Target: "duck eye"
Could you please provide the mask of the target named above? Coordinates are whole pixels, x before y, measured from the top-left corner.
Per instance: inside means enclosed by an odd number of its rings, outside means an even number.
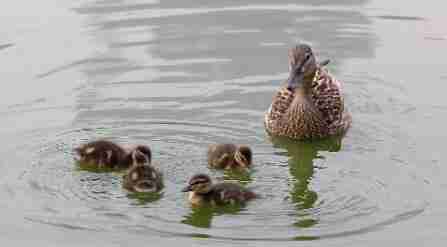
[[[310,59],[311,55],[310,53],[306,53],[305,58],[306,61]]]

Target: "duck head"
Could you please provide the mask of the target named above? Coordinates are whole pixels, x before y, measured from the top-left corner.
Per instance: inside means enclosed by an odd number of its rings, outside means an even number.
[[[188,192],[190,191],[195,192],[199,194],[204,194],[208,193],[211,189],[212,182],[210,177],[208,175],[204,174],[197,174],[192,177],[189,181],[187,186],[181,191],[184,192]]]
[[[302,88],[306,89],[312,87],[312,81],[318,67],[315,57],[310,46],[305,44],[300,44],[295,47],[291,48],[288,55],[289,59],[289,75],[287,88],[291,91],[293,91],[298,88]]]

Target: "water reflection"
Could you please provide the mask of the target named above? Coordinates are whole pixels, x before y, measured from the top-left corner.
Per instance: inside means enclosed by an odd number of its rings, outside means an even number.
[[[181,1],[170,0],[159,2],[161,7],[169,8],[186,6],[193,12],[208,7],[200,15],[181,13],[174,15],[165,16],[133,18],[127,24],[125,19],[119,22],[125,26],[140,26],[157,25],[155,43],[145,43],[155,56],[168,60],[210,57],[216,59],[231,58],[231,63],[215,63],[193,64],[178,66],[156,66],[162,71],[176,71],[181,70],[193,74],[200,74],[204,81],[229,80],[249,76],[272,75],[287,71],[287,48],[299,41],[304,41],[312,43],[316,51],[331,58],[334,64],[340,64],[345,58],[372,57],[374,50],[374,38],[368,28],[371,22],[368,17],[351,8],[341,9],[334,6],[364,5],[367,1],[353,1],[349,0],[332,2],[330,7],[318,8],[315,1],[302,1],[297,6],[295,1],[284,1],[270,5],[264,5],[268,2],[257,0],[242,4],[232,1],[223,1],[208,3],[201,1]],[[244,105],[252,108],[265,110],[266,106],[257,101],[244,100],[235,95],[226,93],[226,99],[243,101]],[[185,78],[187,82],[195,82],[198,78]],[[245,83],[237,83],[241,89],[245,89]],[[230,6],[226,8],[210,8],[217,6]],[[256,96],[245,97],[251,99]],[[151,45],[157,46],[152,49]]]
[[[204,228],[210,228],[212,224],[212,220],[214,216],[217,216],[227,214],[236,214],[240,212],[244,207],[243,205],[234,205],[218,206],[202,205],[200,206],[191,206],[191,212],[186,216],[184,218],[180,223],[186,224],[197,227]]]
[[[310,42],[323,58],[331,58],[334,71],[345,59],[373,57],[374,51],[374,35],[369,29],[371,20],[357,9],[351,7],[366,4],[367,0],[356,1],[344,0],[330,3],[326,0],[312,1],[283,1],[273,4],[265,0],[252,0],[242,4],[228,0],[216,2],[167,0],[169,1],[128,1],[117,3],[113,1],[89,1],[74,10],[86,16],[90,27],[94,29],[93,38],[106,48],[92,55],[92,59],[119,59],[112,63],[95,64],[91,63],[83,65],[88,81],[104,83],[87,90],[79,98],[80,108],[76,123],[83,122],[88,118],[93,120],[114,119],[112,113],[119,117],[156,115],[163,119],[172,117],[209,122],[218,115],[234,122],[238,120],[234,113],[247,113],[245,121],[262,126],[259,117],[268,107],[272,92],[278,85],[278,81],[287,70],[287,48],[299,41]],[[171,107],[159,107],[164,101]],[[101,100],[101,95],[113,95]],[[102,110],[91,113],[96,107]],[[121,111],[130,111],[126,115]],[[141,106],[137,111],[135,105]],[[151,105],[157,105],[149,110]]]
[[[252,173],[251,171],[247,171],[225,170],[224,173],[224,177],[223,175],[224,180],[229,181],[236,181],[240,183],[240,184],[247,185],[252,181],[251,175]]]
[[[163,195],[163,193],[159,192],[149,193],[145,193],[135,192],[133,193],[129,193],[127,194],[127,198],[134,200],[136,205],[144,205],[150,203],[155,202],[161,199]]]
[[[338,152],[341,148],[342,137],[334,137],[327,139],[312,142],[298,141],[282,137],[269,137],[275,147],[283,148],[287,150],[287,156],[289,156],[289,172],[293,179],[293,184],[291,189],[289,198],[295,206],[298,218],[294,225],[303,228],[314,226],[318,223],[318,219],[313,214],[309,213],[309,209],[313,209],[318,199],[318,194],[310,188],[310,184],[315,172],[316,167],[313,160],[325,158],[319,154],[321,151]]]

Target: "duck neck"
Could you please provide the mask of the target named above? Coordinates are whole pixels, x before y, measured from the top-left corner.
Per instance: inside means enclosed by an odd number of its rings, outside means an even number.
[[[300,87],[295,89],[294,94],[294,98],[289,109],[288,116],[286,121],[294,123],[291,127],[292,132],[299,128],[301,133],[306,133],[306,135],[311,135],[315,132],[320,132],[324,125],[325,122],[320,112],[313,103],[312,96],[311,88],[307,87]]]
[[[311,96],[312,94],[312,90],[311,86],[312,82],[306,81],[301,85],[294,90],[294,98],[292,102],[292,109],[297,108],[294,110],[298,110],[298,108],[302,107],[309,108],[314,106]]]
[[[291,114],[296,114],[299,116],[303,115],[304,116],[308,114],[315,114],[317,109],[316,109],[312,99],[312,86],[313,82],[319,74],[317,70],[310,76],[305,77],[303,83],[298,87],[294,91],[294,98],[292,102],[290,110],[291,110]]]
[[[297,99],[305,100],[307,101],[311,101],[311,99],[312,89],[306,85],[303,85],[295,89],[294,93],[295,97],[295,98],[294,102]]]

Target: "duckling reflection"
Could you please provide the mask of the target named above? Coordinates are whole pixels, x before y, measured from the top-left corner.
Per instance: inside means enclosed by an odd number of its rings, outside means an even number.
[[[310,142],[298,141],[283,137],[271,137],[270,138],[275,147],[285,148],[289,157],[289,171],[295,180],[292,190],[290,192],[290,198],[296,208],[298,216],[303,216],[294,224],[298,227],[311,227],[319,222],[315,219],[309,218],[307,214],[303,211],[313,207],[318,198],[318,194],[309,188],[309,184],[314,174],[314,160],[320,158],[319,151],[339,152],[341,145],[341,137],[335,137],[318,141]]]
[[[234,205],[229,205],[214,207],[204,206],[192,205],[190,214],[185,216],[181,223],[186,224],[197,227],[204,228],[210,228],[212,224],[212,220],[214,216],[218,216],[226,214],[236,214],[243,210],[244,206],[240,204],[232,204]]]
[[[131,204],[140,205],[144,205],[150,203],[155,202],[161,199],[163,195],[163,193],[159,192],[149,193],[145,193],[136,192],[132,193],[128,193],[126,196],[126,197],[135,201],[136,202]]]
[[[252,182],[251,173],[250,171],[246,170],[225,170],[223,174],[223,177],[224,181],[236,181],[242,185],[246,186],[250,184]]]

